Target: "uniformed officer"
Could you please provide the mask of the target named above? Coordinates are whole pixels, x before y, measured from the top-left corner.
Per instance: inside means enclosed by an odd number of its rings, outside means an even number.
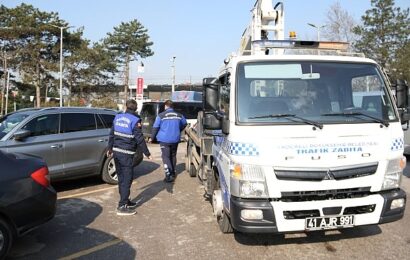
[[[180,134],[182,130],[186,127],[187,123],[185,117],[181,114],[173,110],[173,103],[170,99],[165,102],[165,111],[161,113],[157,116],[153,126],[152,135],[152,140],[159,140],[161,150],[165,173],[165,182],[174,182],[176,175],[175,171],[176,161],[177,148],[181,138]]]
[[[117,115],[114,119],[112,128],[110,133],[109,144],[107,155],[110,156],[114,156],[115,165],[118,178],[118,183],[120,198],[117,210],[117,215],[132,215],[136,213],[137,204],[129,200],[130,193],[130,189],[133,179],[133,160],[138,146],[148,159],[151,159],[151,155],[145,142],[140,126],[140,117],[136,114],[137,106],[137,102],[134,100],[128,100],[126,103],[126,111]]]

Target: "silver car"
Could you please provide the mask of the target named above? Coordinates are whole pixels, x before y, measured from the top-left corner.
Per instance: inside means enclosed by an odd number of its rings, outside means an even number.
[[[78,178],[93,175],[101,175],[103,180],[108,183],[113,184],[117,184],[117,177],[113,160],[106,157],[106,153],[110,129],[114,118],[117,113],[116,111],[107,109],[85,108],[72,108],[65,107],[61,108],[24,109],[7,115],[0,119],[0,150],[8,152],[15,152],[29,154],[41,157],[45,160],[49,168],[51,180],[57,180]]]

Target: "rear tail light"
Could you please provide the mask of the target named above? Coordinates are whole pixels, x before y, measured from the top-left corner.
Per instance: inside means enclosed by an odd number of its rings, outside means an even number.
[[[49,172],[47,167],[42,167],[31,174],[31,178],[36,182],[41,185],[45,187],[47,187],[50,185],[50,181],[49,176],[48,177]]]

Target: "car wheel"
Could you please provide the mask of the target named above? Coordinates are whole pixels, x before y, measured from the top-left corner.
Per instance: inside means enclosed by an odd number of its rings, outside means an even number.
[[[110,157],[105,160],[102,173],[102,177],[103,181],[109,184],[118,184],[118,177],[116,171],[116,169],[113,157]]]
[[[144,157],[143,153],[141,151],[137,150],[134,156],[133,161],[133,167],[136,167],[137,166],[143,161]]]
[[[4,259],[11,247],[13,240],[13,235],[11,230],[10,227],[7,222],[6,222],[2,219],[0,219],[0,259]]]

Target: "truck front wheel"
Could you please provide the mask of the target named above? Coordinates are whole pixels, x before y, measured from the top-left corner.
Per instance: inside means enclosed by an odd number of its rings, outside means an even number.
[[[220,229],[222,233],[232,233],[234,231],[232,226],[228,215],[223,211],[221,216],[217,218],[218,224]]]
[[[233,228],[231,224],[229,216],[227,215],[225,209],[224,211],[223,200],[222,192],[219,188],[219,184],[217,189],[214,190],[212,196],[212,204],[215,217],[216,216],[219,227],[222,233],[231,233],[233,232]]]

